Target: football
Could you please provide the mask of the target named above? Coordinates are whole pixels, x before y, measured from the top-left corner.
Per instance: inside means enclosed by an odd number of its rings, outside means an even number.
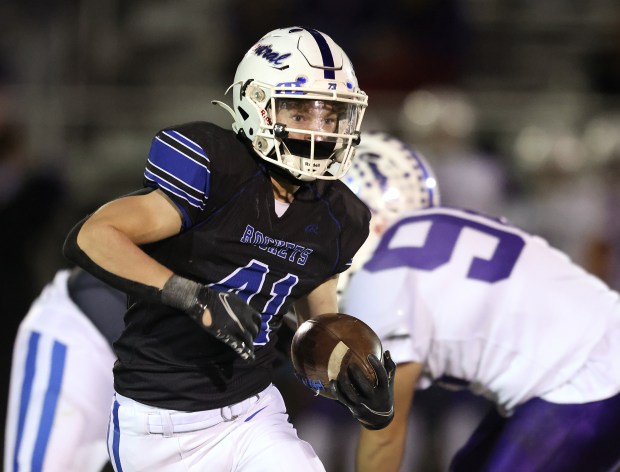
[[[301,382],[317,394],[332,399],[337,399],[332,389],[331,381],[336,379],[340,371],[347,368],[351,363],[355,363],[361,367],[367,378],[376,382],[376,376],[374,370],[367,359],[369,354],[373,354],[382,361],[382,346],[380,340],[376,334],[367,324],[352,316],[342,313],[327,313],[306,321],[299,326],[293,337],[291,345],[291,358],[295,373]]]

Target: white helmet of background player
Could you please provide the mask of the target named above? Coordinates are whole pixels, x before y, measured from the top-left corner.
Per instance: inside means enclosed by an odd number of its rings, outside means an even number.
[[[359,130],[367,103],[367,96],[359,87],[352,65],[345,53],[329,36],[310,28],[290,27],[275,30],[265,35],[245,54],[237,69],[232,87],[233,97],[233,108],[222,105],[234,116],[233,130],[244,135],[261,158],[286,170],[296,179],[306,181],[317,179],[335,180],[340,178],[347,172],[354,154],[355,145],[359,142]],[[335,113],[329,124],[314,122],[312,126],[298,127],[278,123],[276,116],[279,111],[302,109],[310,114],[319,115],[327,110]]]
[[[366,241],[355,256],[351,268],[339,277],[339,293],[345,289],[351,275],[369,259],[381,236],[388,226],[404,215],[414,210],[440,205],[440,196],[434,172],[423,156],[401,140],[382,132],[363,132],[361,136],[361,142],[357,147],[355,161],[343,181],[370,209],[372,213],[370,233]]]

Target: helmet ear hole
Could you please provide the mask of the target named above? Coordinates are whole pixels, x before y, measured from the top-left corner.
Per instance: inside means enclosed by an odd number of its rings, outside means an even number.
[[[239,93],[239,98],[240,100],[243,99],[246,93],[246,90],[247,88],[253,80],[253,79],[249,78],[251,79],[247,79],[240,88]],[[237,82],[237,80],[234,81]]]
[[[245,121],[249,118],[249,114],[241,107],[237,107],[237,109],[243,120],[244,121]]]

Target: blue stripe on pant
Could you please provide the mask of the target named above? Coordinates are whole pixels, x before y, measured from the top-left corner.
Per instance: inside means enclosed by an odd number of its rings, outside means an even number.
[[[114,429],[113,430],[112,451],[109,451],[110,458],[112,459],[116,472],[121,472],[123,471],[120,459],[119,449],[120,443],[120,433],[118,411],[120,404],[115,400],[113,405],[112,420]]]
[[[36,472],[41,471],[42,469],[60,393],[66,360],[67,346],[55,340],[52,349],[50,372],[34,448],[31,459],[31,471]],[[19,472],[19,463],[18,459],[22,443],[26,419],[30,405],[33,385],[37,367],[37,355],[39,350],[40,334],[34,331],[29,339],[22,390],[20,401],[18,423],[13,461],[14,472]]]

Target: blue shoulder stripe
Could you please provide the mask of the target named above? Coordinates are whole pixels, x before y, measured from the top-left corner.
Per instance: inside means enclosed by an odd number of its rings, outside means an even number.
[[[154,181],[167,183],[169,186],[177,189],[189,198],[190,200],[201,201],[205,200],[205,193],[199,189],[195,189],[164,170],[154,165],[151,161],[147,161],[144,174],[147,179]]]
[[[190,195],[186,192],[168,180],[161,178],[160,175],[154,173],[149,170],[149,168],[145,168],[144,177],[148,180],[155,183],[159,187],[184,200],[194,207],[202,209],[204,206],[203,200],[194,197]]]
[[[190,196],[201,200],[205,196],[205,191],[204,187],[200,188],[195,187],[186,181],[191,179],[183,180],[167,170],[163,167],[157,165],[149,158],[147,161],[146,170],[152,174],[157,176],[161,179],[170,183],[186,193]],[[191,180],[200,180],[208,182],[209,175],[207,173],[206,176],[199,176]]]
[[[163,157],[174,157],[184,164],[185,166],[194,168],[197,166],[201,167],[208,172],[208,168],[207,165],[209,161],[204,151],[197,152],[192,149],[185,146],[181,143],[166,135],[162,134],[156,136],[152,144],[150,154],[151,156],[155,152],[162,153]]]
[[[199,145],[182,134],[177,131],[173,130],[169,130],[161,133],[163,134],[170,137],[170,138],[191,149],[202,156],[208,161],[208,157],[200,145]]]
[[[176,141],[172,141],[178,148],[169,142],[169,137],[162,138],[159,134],[153,141],[149,155],[147,166],[151,173],[158,176],[162,180],[173,184],[191,197],[198,198],[208,195],[210,171],[206,165],[208,161],[204,152],[199,154]]]

